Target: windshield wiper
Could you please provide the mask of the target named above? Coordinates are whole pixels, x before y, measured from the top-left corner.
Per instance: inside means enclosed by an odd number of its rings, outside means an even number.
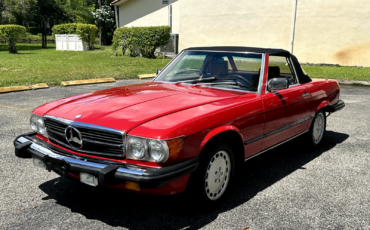
[[[173,74],[175,75],[172,76],[175,76],[182,73],[191,72],[200,72],[200,70],[198,69],[184,69],[182,70],[181,70]]]
[[[227,82],[222,82],[206,83],[208,82],[202,83],[198,83],[194,86],[207,85],[236,85],[242,88],[251,89],[253,88],[246,86],[238,84],[237,81],[231,82],[225,81]],[[226,80],[236,80],[234,79],[223,79]]]
[[[215,77],[211,77],[209,78],[205,78],[192,80],[180,81],[175,83],[175,84],[188,83],[193,83],[204,82],[216,80],[218,79]]]

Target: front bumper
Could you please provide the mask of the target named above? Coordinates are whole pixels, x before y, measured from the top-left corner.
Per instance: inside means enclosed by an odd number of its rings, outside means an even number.
[[[150,189],[159,188],[196,170],[199,161],[197,157],[174,165],[161,168],[145,168],[127,164],[120,164],[116,162],[104,161],[100,161],[94,158],[82,158],[60,149],[58,149],[47,142],[36,137],[36,133],[32,132],[19,136],[14,140],[15,152],[15,156],[22,158],[37,158],[43,162],[50,173],[51,169],[65,177],[68,173],[87,173],[96,176],[98,179],[99,184],[109,185],[113,185],[125,183],[127,181],[139,183],[140,187]]]

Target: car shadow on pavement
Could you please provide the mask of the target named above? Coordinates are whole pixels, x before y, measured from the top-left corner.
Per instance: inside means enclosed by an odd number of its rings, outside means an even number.
[[[298,138],[289,142],[246,162],[241,172],[241,174],[230,188],[229,193],[223,203],[216,208],[205,211],[194,211],[202,209],[193,203],[189,204],[183,201],[184,196],[180,194],[171,196],[153,196],[137,194],[100,188],[93,188],[83,184],[65,179],[57,178],[42,184],[38,187],[48,195],[42,200],[54,199],[57,204],[71,209],[71,212],[78,213],[84,216],[88,219],[95,219],[112,226],[118,226],[133,229],[140,229],[144,228],[153,229],[179,229],[183,228],[190,229],[198,229],[210,223],[216,219],[220,213],[223,213],[247,202],[260,192],[297,170],[305,168],[303,166],[346,140],[350,135],[327,130],[323,144],[320,148],[314,151],[301,147],[305,144],[303,138]]]

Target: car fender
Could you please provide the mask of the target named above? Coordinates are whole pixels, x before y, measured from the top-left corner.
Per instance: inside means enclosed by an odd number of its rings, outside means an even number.
[[[324,101],[322,101],[319,105],[316,110],[316,113],[320,110],[324,108],[327,109],[331,108],[330,107],[330,102],[326,100]],[[325,108],[326,107],[328,108]]]
[[[222,125],[224,126],[220,126],[213,129],[209,132],[208,133],[204,138],[200,145],[199,150],[199,154],[203,148],[211,139],[219,134],[220,134],[227,131],[232,131],[236,132],[240,136],[243,141],[244,139],[238,128],[232,125]]]

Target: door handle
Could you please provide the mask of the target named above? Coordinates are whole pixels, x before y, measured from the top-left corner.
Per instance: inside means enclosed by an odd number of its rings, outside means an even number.
[[[304,92],[302,96],[304,99],[309,98],[310,97],[310,93],[308,93]]]

